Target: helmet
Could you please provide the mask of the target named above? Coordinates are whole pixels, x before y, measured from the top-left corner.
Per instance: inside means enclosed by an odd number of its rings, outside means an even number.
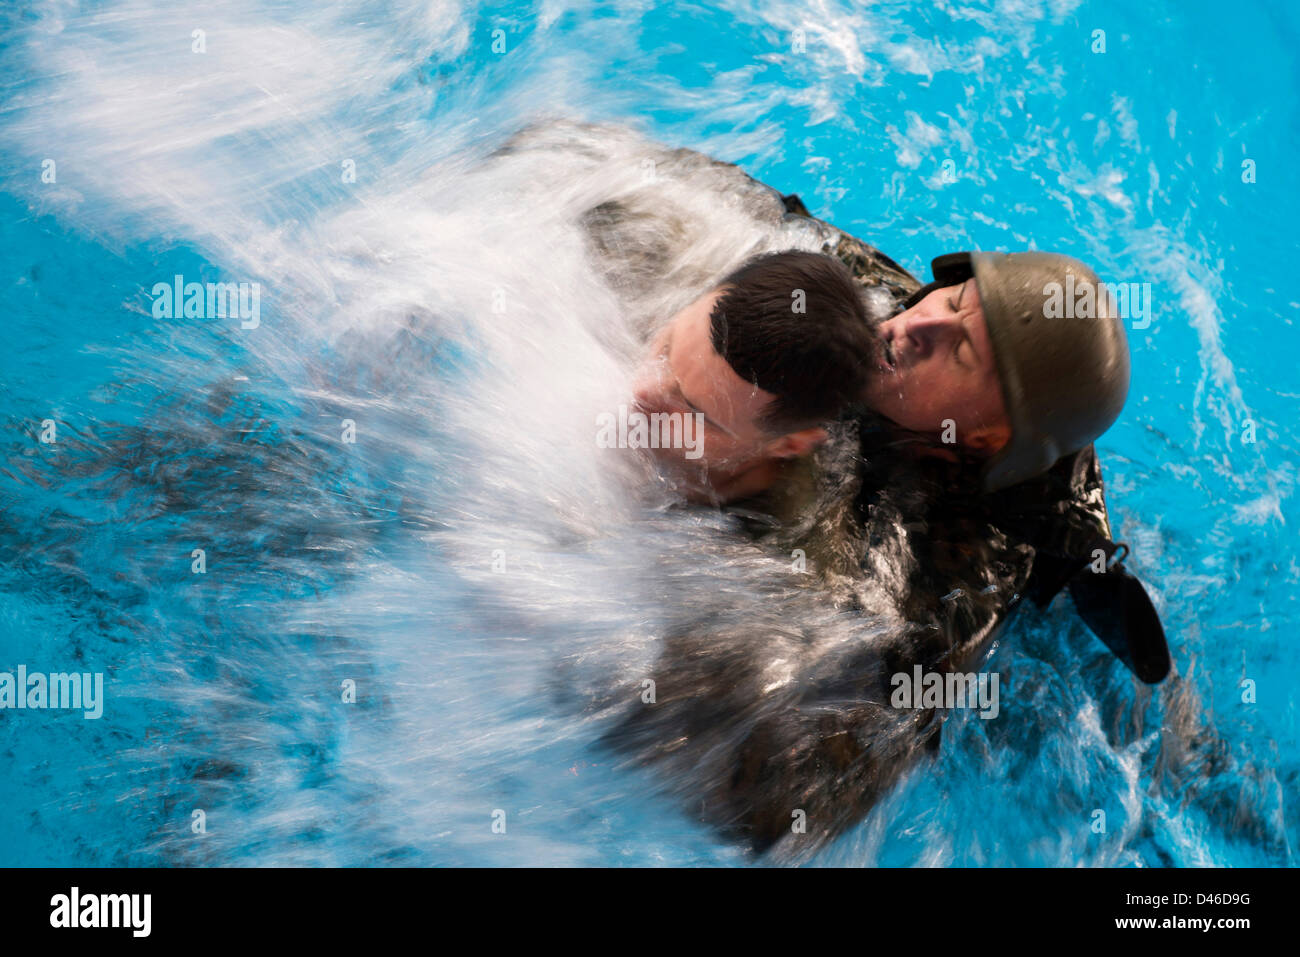
[[[1097,275],[1081,262],[1060,254],[1031,251],[1007,254],[992,252],[957,253],[939,257],[931,263],[936,280],[908,299],[909,306],[935,288],[975,278],[993,350],[1011,430],[1011,440],[986,463],[983,479],[986,491],[996,491],[1046,472],[1056,461],[1093,443],[1118,417],[1128,394],[1130,366],[1126,335],[1109,292],[1100,285]]]

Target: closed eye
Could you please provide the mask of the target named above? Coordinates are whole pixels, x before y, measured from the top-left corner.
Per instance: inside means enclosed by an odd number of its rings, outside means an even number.
[[[958,339],[953,352],[954,359],[959,363],[963,365],[973,365],[973,363],[967,363],[961,358],[960,350],[963,345],[970,345],[970,351],[973,358],[974,352],[974,348],[971,344],[968,336],[963,329],[963,335]]]
[[[734,432],[717,422],[705,413],[681,391],[680,384],[678,384],[675,394],[690,409],[692,413],[702,415],[704,423],[733,438],[738,438]]]

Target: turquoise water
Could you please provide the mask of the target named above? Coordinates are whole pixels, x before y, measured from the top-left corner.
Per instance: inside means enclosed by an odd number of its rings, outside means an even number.
[[[0,864],[732,864],[747,858],[595,747],[591,724],[555,705],[547,661],[655,631],[654,602],[623,601],[639,541],[620,512],[580,509],[609,495],[605,480],[559,455],[544,426],[565,417],[562,383],[616,382],[618,351],[576,331],[613,301],[545,212],[549,197],[582,188],[538,169],[475,180],[474,163],[524,123],[544,114],[610,122],[735,163],[926,277],[929,257],[960,248],[1055,249],[1089,261],[1107,281],[1151,283],[1150,326],[1129,325],[1134,381],[1124,416],[1099,442],[1113,522],[1163,616],[1177,676],[1153,691],[1136,686],[1078,620],[1068,602],[1020,611],[985,667],[1003,674],[1002,720],[952,719],[941,752],[816,861],[842,865],[1292,865],[1297,841],[1297,515],[1295,220],[1297,10],[1285,3],[1179,4],[1157,13],[1114,2],[649,5],[293,4],[197,6],[133,3],[22,5],[4,18],[2,257],[7,337],[0,355],[0,670],[104,672],[105,714],[0,711]],[[227,319],[155,318],[151,288],[175,276],[264,283],[258,329]],[[492,320],[498,290],[567,346],[549,365],[516,310]],[[521,564],[505,602],[479,571],[496,546]],[[560,502],[587,546],[550,533],[537,501]],[[342,419],[357,421],[362,441],[340,441]],[[507,409],[515,432],[474,410]],[[507,811],[508,834],[491,833],[494,809]],[[360,689],[355,705],[340,704],[344,680]],[[44,419],[57,422],[57,441],[40,442]]]

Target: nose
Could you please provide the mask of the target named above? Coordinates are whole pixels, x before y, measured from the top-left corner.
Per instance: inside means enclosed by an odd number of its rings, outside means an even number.
[[[643,366],[638,372],[632,386],[633,403],[642,411],[649,412],[660,410],[665,403],[665,385],[663,363],[656,361],[652,361]]]
[[[901,355],[911,360],[922,359],[929,356],[941,342],[953,335],[957,328],[957,317],[949,315],[932,315],[918,310],[910,315],[895,317],[883,331],[896,356]]]

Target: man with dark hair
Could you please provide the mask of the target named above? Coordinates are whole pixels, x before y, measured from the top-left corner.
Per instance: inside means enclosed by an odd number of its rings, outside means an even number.
[[[847,269],[838,261],[822,254],[788,252],[759,257],[727,277],[711,316],[711,342],[714,348],[742,378],[777,397],[759,421],[772,431],[803,428],[835,418],[844,406],[858,399],[866,379],[862,350],[869,341],[869,324],[859,293]]]
[[[678,450],[660,449],[659,454],[692,499],[722,503],[754,494],[772,486],[787,464],[806,455],[828,438],[823,426],[864,393],[870,372],[862,358],[872,353],[873,337],[858,289],[846,267],[830,256],[790,250],[758,257],[727,276],[718,286],[679,312],[657,335],[633,388],[637,406],[644,415],[684,413],[703,423],[703,456],[689,461]]]

